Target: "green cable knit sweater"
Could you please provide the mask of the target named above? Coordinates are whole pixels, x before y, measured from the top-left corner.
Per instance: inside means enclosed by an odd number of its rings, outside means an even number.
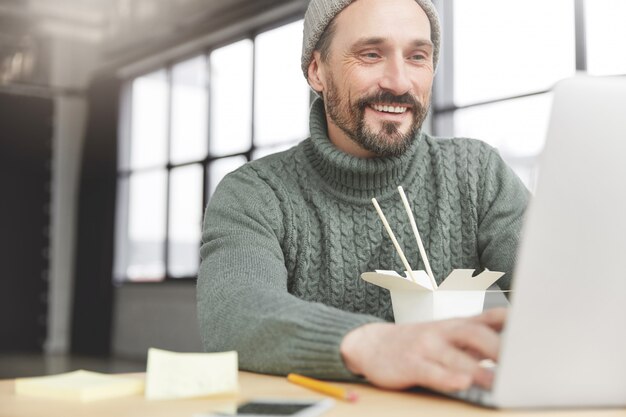
[[[251,162],[225,177],[212,198],[205,214],[197,291],[199,324],[205,351],[238,350],[241,369],[278,374],[294,372],[330,379],[350,379],[355,377],[344,366],[339,350],[343,336],[355,327],[375,321],[393,321],[393,312],[388,291],[360,280],[360,273],[377,269],[403,271],[402,264],[371,203],[372,196],[377,198],[413,268],[425,269],[396,188],[403,185],[413,210],[436,279],[440,282],[453,268],[486,268],[507,273],[499,282],[501,287],[509,287],[522,218],[528,199],[527,190],[494,149],[479,141],[468,139],[436,139],[421,132],[405,155],[394,158],[360,159],[339,151],[328,139],[323,105],[319,98],[312,106],[310,121],[311,137],[292,149]]]

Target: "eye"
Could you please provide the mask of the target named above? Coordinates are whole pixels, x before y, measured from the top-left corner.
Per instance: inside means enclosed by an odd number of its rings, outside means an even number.
[[[361,54],[362,58],[369,60],[375,60],[380,58],[380,56],[378,53],[374,52],[366,52]]]
[[[427,59],[425,55],[421,54],[413,54],[410,59],[416,61],[422,61]]]

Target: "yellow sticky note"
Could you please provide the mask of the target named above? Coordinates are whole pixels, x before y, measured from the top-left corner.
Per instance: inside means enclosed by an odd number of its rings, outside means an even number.
[[[153,348],[149,348],[148,355],[145,395],[147,399],[156,400],[228,394],[234,394],[238,392],[238,357],[235,351],[215,353],[179,353]]]
[[[144,386],[143,380],[82,370],[78,370],[69,373],[47,376],[27,378],[18,378],[15,382],[15,394],[56,399],[74,400],[84,402],[107,399],[138,394],[142,393]]]

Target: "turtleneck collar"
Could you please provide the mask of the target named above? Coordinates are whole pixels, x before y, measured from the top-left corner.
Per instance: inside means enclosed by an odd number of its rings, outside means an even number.
[[[397,157],[359,158],[346,153],[336,148],[328,138],[326,118],[323,101],[318,97],[312,104],[310,115],[310,140],[305,142],[305,152],[310,163],[313,168],[329,186],[330,191],[345,196],[360,199],[383,198],[395,192],[399,185],[408,186],[416,175],[416,156],[418,145],[423,140],[421,132],[417,134],[417,138],[405,153]]]

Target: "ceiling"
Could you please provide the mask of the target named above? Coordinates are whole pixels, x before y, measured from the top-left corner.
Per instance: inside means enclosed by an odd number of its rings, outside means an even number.
[[[97,43],[102,40],[110,21],[114,1],[100,0],[0,0],[0,85],[15,82],[44,82],[46,74],[47,57],[50,42],[57,38],[72,39],[86,42]]]
[[[61,40],[89,44],[98,49],[103,60],[131,61],[151,54],[245,18],[287,3],[305,4],[307,0],[0,0],[0,85],[11,83],[45,83],[47,59],[52,41]]]

